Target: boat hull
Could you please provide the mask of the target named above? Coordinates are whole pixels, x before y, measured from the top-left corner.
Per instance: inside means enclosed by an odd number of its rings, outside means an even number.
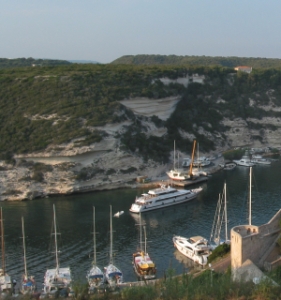
[[[208,256],[209,256],[211,247],[210,246],[205,249],[203,248],[195,250],[196,249],[192,249],[192,246],[186,241],[189,239],[179,236],[174,236],[173,239],[174,247],[181,253],[185,256],[192,260],[196,263],[203,266],[207,264]],[[198,250],[202,252],[202,254],[198,254]]]
[[[156,269],[155,265],[151,260],[148,254],[146,252],[146,254],[139,252],[133,254],[133,262],[132,262],[134,270],[139,279],[144,280],[151,280],[156,278]]]
[[[123,275],[120,269],[113,265],[114,264],[109,264],[106,268],[105,266],[105,270],[104,274],[106,283],[111,287],[115,287],[119,285],[119,284],[123,282]]]
[[[130,212],[135,213],[143,213],[149,211],[163,208],[183,203],[190,201],[194,199],[198,196],[199,192],[201,192],[202,188],[197,188],[199,189],[189,190],[179,190],[180,192],[172,197],[170,198],[166,198],[168,197],[162,199],[160,198],[155,201],[141,205],[137,203],[133,203],[130,209],[129,208]]]

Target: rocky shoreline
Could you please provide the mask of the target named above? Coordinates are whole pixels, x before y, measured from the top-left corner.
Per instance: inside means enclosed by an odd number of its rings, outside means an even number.
[[[148,188],[156,186],[160,184],[172,184],[165,172],[172,168],[172,164],[161,164],[151,161],[144,163],[141,158],[125,153],[119,154],[119,159],[116,159],[116,154],[105,154],[100,158],[94,164],[82,163],[75,160],[75,156],[68,157],[66,160],[59,163],[57,157],[50,159],[47,165],[45,160],[42,164],[42,159],[33,157],[17,159],[15,166],[9,165],[2,162],[0,165],[0,201],[15,201],[32,200],[36,198],[43,198],[60,195],[66,195],[98,191],[126,188]],[[220,158],[213,161],[211,165],[208,169],[209,174],[220,170],[219,165],[224,158]],[[145,176],[151,180],[147,183],[141,183],[136,180],[139,176]],[[79,179],[80,174],[86,174],[84,178]],[[100,170],[96,174],[95,170]],[[115,160],[111,159],[113,155]],[[122,166],[130,166],[125,168]]]

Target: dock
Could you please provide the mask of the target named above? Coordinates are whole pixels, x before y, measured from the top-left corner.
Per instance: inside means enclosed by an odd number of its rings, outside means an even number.
[[[205,182],[210,178],[207,176],[200,176],[190,180],[178,181],[169,179],[165,180],[160,180],[162,181],[156,180],[158,181],[152,181],[144,183],[138,183],[137,186],[139,188],[156,188],[162,185],[169,186],[181,187],[183,188],[198,184]]]

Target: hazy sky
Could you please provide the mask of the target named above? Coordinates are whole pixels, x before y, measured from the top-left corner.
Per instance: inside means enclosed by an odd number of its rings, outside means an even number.
[[[0,58],[13,58],[24,57],[78,60],[93,60],[103,63],[108,63],[124,55],[145,54],[227,56],[254,57],[281,58],[281,0],[126,0],[0,0]]]

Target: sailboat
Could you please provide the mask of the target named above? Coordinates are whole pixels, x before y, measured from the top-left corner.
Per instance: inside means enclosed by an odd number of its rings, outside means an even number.
[[[143,280],[147,280],[156,278],[156,267],[154,263],[147,252],[146,245],[147,241],[146,234],[146,227],[142,224],[141,219],[141,213],[140,215],[140,225],[139,223],[140,229],[140,250],[134,253],[133,256],[133,267],[138,277]],[[143,250],[142,230],[144,230],[144,248]]]
[[[86,277],[89,285],[89,291],[90,293],[94,292],[98,289],[102,287],[104,283],[104,275],[100,268],[97,266],[96,259],[96,238],[95,219],[95,207],[93,207],[93,234],[94,254],[94,258],[93,260],[91,269],[88,272]]]
[[[56,215],[55,205],[53,205],[53,211],[54,231],[55,249],[56,267],[52,269],[47,269],[46,273],[45,274],[43,286],[43,292],[47,294],[56,295],[58,293],[64,296],[66,296],[71,293],[72,293],[71,286],[72,279],[71,276],[71,271],[69,267],[61,268],[59,263],[58,248],[58,244],[57,237],[59,233],[57,232]]]
[[[28,273],[27,268],[26,253],[25,234],[24,222],[24,218],[22,216],[22,233],[23,245],[24,263],[24,273],[22,277],[22,279],[20,291],[22,294],[26,294],[35,292],[36,290],[36,283],[34,277],[35,276],[29,276]]]
[[[0,227],[1,233],[0,231],[1,236],[1,240],[2,258],[2,267],[0,270],[0,293],[8,294],[12,294],[14,291],[14,286],[12,282],[11,277],[6,273],[5,258],[5,251],[4,232],[4,228],[2,211],[2,207],[1,206],[0,213]]]
[[[183,181],[192,179],[194,174],[193,175],[192,167],[193,169],[194,154],[196,142],[196,140],[194,140],[193,144],[193,148],[191,160],[189,171],[177,168],[176,169],[175,162],[176,158],[175,157],[175,140],[174,143],[174,164],[173,169],[168,172],[167,173],[168,177],[173,180],[179,181]]]
[[[120,269],[116,267],[113,263],[113,235],[112,216],[112,207],[110,204],[110,245],[109,260],[109,264],[104,269],[104,273],[106,281],[109,286],[109,287],[114,288],[118,286],[118,284],[122,283],[123,279],[123,275]]]
[[[210,239],[209,241],[212,247],[212,249],[214,249],[218,246],[223,243],[230,243],[230,241],[228,237],[228,229],[227,208],[227,204],[226,187],[226,183],[224,183],[223,195],[219,195],[219,199],[218,200],[215,214],[211,232]],[[224,223],[225,227],[225,239],[221,239],[221,231],[223,223]]]

